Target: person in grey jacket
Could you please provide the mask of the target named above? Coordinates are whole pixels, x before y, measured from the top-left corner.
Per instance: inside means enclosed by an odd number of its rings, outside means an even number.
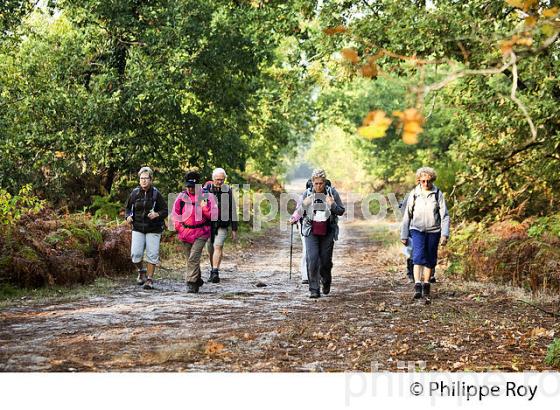
[[[416,172],[416,179],[418,184],[410,193],[404,210],[400,237],[402,242],[406,247],[410,235],[412,239],[413,247],[412,257],[414,266],[413,270],[414,274],[415,285],[414,299],[425,297],[426,303],[430,303],[430,285],[429,281],[431,274],[437,263],[437,253],[439,244],[444,245],[448,242],[450,227],[450,219],[443,193],[433,184],[437,177],[435,170],[429,167],[421,167]]]
[[[305,242],[310,298],[319,298],[321,294],[319,285],[322,284],[322,293],[327,296],[330,292],[332,277],[332,260],[334,241],[338,239],[338,217],[344,214],[345,210],[339,194],[334,187],[327,187],[326,183],[327,179],[325,171],[321,169],[315,169],[311,175],[312,186],[302,194],[295,211],[290,219],[290,223],[295,224],[302,218],[302,232]]]

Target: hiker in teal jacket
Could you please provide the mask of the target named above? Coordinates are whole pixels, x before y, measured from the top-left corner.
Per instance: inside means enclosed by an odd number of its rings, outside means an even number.
[[[400,237],[403,244],[407,245],[410,234],[413,244],[412,256],[414,267],[415,293],[413,298],[418,299],[423,296],[428,304],[430,301],[430,285],[429,281],[431,274],[437,263],[437,253],[439,244],[445,245],[449,237],[450,223],[448,211],[443,193],[434,185],[437,175],[434,169],[427,167],[422,167],[416,171],[417,186],[410,193],[404,210]]]

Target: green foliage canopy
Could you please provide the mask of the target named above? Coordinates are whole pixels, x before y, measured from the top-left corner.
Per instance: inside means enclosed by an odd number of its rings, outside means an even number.
[[[39,8],[20,26],[21,40],[3,51],[0,57],[1,114],[0,133],[5,136],[0,142],[2,157],[11,159],[0,165],[1,185],[12,191],[28,181],[44,196],[57,203],[63,197],[74,207],[82,207],[94,195],[115,192],[128,185],[140,166],[148,164],[158,170],[158,184],[167,189],[179,189],[184,169],[195,166],[206,172],[217,165],[241,172],[251,160],[256,169],[271,169],[285,152],[293,150],[306,127],[306,85],[299,80],[298,67],[278,51],[282,42],[296,34],[301,10],[288,1],[262,7],[247,2],[186,0],[161,0],[152,2],[97,0],[60,0],[54,17]]]

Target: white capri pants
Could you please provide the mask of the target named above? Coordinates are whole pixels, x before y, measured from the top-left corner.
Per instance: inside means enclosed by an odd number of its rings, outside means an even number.
[[[142,261],[144,255],[144,251],[146,251],[146,262],[151,264],[158,265],[159,263],[159,252],[161,233],[143,233],[135,231],[132,231],[131,250],[131,258],[133,263],[138,263]]]

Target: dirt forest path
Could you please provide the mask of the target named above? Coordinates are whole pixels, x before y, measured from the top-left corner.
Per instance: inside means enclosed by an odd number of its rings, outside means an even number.
[[[435,287],[432,305],[427,306],[412,300],[410,286],[403,272],[403,262],[395,246],[387,246],[388,231],[396,229],[394,224],[358,220],[342,223],[340,239],[335,245],[332,292],[317,300],[308,299],[307,285],[302,285],[298,270],[301,245],[298,236],[294,238],[294,273],[288,280],[289,233],[275,229],[256,240],[251,248],[235,254],[227,246],[221,283],[205,283],[199,294],[187,294],[180,270],[161,270],[156,290],[146,291],[134,285],[132,275],[109,294],[66,303],[17,305],[0,310],[0,371],[274,371],[344,371],[397,370],[410,366],[440,371],[525,370],[543,370],[546,347],[560,328],[557,319],[519,301],[502,287],[465,285],[442,276]]]

